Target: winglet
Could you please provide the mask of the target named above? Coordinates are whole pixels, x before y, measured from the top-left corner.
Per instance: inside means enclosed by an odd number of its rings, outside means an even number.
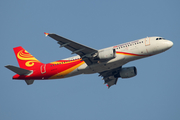
[[[44,32],[44,33],[46,37],[50,34],[49,33]]]
[[[109,90],[110,86],[107,84],[106,86],[107,86]]]

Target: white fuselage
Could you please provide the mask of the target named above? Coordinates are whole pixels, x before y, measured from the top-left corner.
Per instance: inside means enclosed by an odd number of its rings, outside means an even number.
[[[172,47],[173,43],[171,41],[163,39],[164,38],[158,37],[148,37],[146,38],[145,38],[129,42],[117,45],[103,49],[99,50],[100,51],[108,49],[115,49],[116,51],[116,56],[115,58],[108,61],[100,62],[97,63],[89,66],[85,63],[80,66],[76,69],[64,77],[69,77],[80,74],[84,74],[99,73],[104,71],[109,70],[120,67],[129,62],[135,60],[154,55],[165,51]],[[68,60],[80,58],[80,56],[75,56],[73,57],[64,59],[67,60]]]

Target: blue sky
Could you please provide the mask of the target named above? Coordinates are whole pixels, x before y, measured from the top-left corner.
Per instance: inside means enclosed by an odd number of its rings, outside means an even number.
[[[107,120],[111,119],[128,120],[171,120],[180,120],[180,90],[179,69],[180,63],[179,50],[178,45],[180,45],[179,37],[180,25],[180,13],[179,0],[153,0],[149,1],[145,0],[117,0],[111,1],[105,0],[101,1],[93,0],[89,1],[85,0],[50,0],[52,1],[42,0],[33,1],[27,0],[20,0],[18,1],[8,0],[6,1],[1,1],[0,8],[1,21],[0,34],[1,45],[0,50],[1,57],[0,68],[1,73],[0,88],[0,119],[3,120],[33,120],[41,119],[46,120],[55,120],[59,119],[68,120],[81,119],[86,120],[99,119]],[[24,81],[12,80],[14,73],[5,68],[5,65],[10,64],[18,66],[12,47],[22,46],[39,60],[44,63],[46,63],[72,56],[70,51],[64,48],[59,48],[59,45],[52,39],[48,37],[44,37],[44,32],[55,33],[67,38],[96,49],[99,49],[149,36],[161,36],[173,41],[174,45],[171,49],[163,53],[147,58],[131,62],[123,66],[136,66],[138,71],[138,75],[132,78],[123,80],[119,79],[117,85],[113,86],[109,89],[104,85],[98,74],[82,75],[64,79],[41,81],[35,81],[33,85],[27,86]]]

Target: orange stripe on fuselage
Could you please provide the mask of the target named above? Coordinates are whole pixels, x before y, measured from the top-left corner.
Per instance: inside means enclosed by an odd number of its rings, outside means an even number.
[[[131,56],[145,56],[143,57],[148,56],[152,56],[150,55],[141,55],[132,53],[122,52],[118,52],[118,51],[115,53],[119,54]]]
[[[68,74],[70,73],[80,66],[86,62],[82,61],[80,60],[82,59],[78,59],[76,60],[72,60],[74,61],[68,60],[61,60],[50,63],[50,64],[54,65],[52,64],[58,64],[60,65],[56,65],[57,70],[56,74],[55,74],[48,78],[48,79],[52,79],[63,78]]]
[[[82,59],[78,59],[74,60],[62,60],[51,62],[50,65],[54,65],[51,69],[53,69],[53,67],[58,70],[56,71],[58,72],[52,73],[51,72],[51,76],[47,79],[52,79],[63,78],[70,73],[76,69],[80,66],[86,62],[82,61],[80,60]],[[119,54],[131,56],[145,56],[143,57],[152,56],[150,55],[141,55],[132,53],[122,52],[118,52],[118,51],[115,53]]]

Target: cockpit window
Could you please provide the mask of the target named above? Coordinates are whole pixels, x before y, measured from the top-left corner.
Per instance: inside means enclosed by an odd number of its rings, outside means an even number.
[[[165,40],[165,38],[156,38],[156,40]]]

